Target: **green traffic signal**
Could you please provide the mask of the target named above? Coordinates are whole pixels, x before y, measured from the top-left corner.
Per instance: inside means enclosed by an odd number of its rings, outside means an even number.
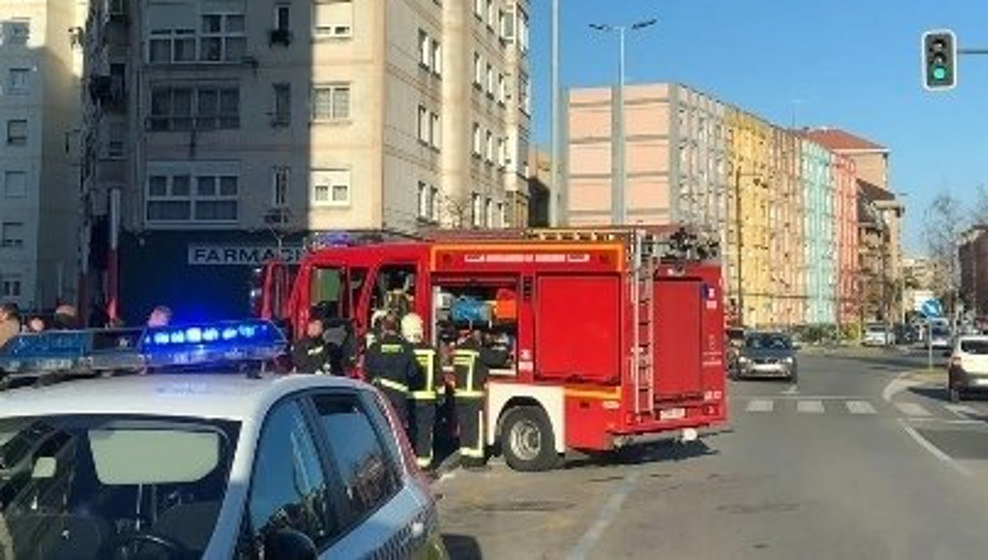
[[[922,59],[924,71],[924,87],[929,90],[943,90],[952,89],[956,84],[957,43],[955,34],[950,30],[937,30],[924,32],[922,43]]]

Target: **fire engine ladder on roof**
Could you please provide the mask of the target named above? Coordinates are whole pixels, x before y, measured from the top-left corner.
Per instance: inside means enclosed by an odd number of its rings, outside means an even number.
[[[630,283],[634,326],[632,330],[633,350],[631,357],[631,374],[635,397],[634,403],[636,415],[654,414],[655,404],[654,370],[655,336],[655,306],[654,279],[656,270],[657,258],[651,246],[651,240],[640,230],[633,236],[632,275]]]

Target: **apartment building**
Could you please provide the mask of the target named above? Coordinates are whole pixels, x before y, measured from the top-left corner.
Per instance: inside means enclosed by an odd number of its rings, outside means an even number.
[[[807,301],[807,324],[834,324],[836,320],[836,295],[837,287],[835,223],[835,193],[830,152],[815,142],[804,139],[802,147],[803,161],[803,177],[806,201],[805,228],[806,241]]]
[[[153,303],[171,304],[178,315],[239,315],[247,312],[249,271],[266,257],[280,256],[291,262],[301,255],[301,237],[311,231],[382,229],[413,231],[421,226],[497,227],[510,225],[510,207],[527,197],[527,161],[531,98],[527,67],[529,39],[528,4],[520,0],[441,2],[434,0],[318,0],[302,3],[285,0],[152,0],[137,2],[118,1],[101,17],[108,39],[102,72],[128,85],[119,116],[103,110],[100,125],[106,147],[96,199],[115,189],[121,192],[120,296],[125,317],[139,321]],[[120,151],[109,147],[118,138],[128,139]]]
[[[958,246],[959,284],[960,296],[966,308],[978,316],[984,316],[988,311],[988,225],[977,225],[964,233]],[[932,262],[925,262],[914,259],[907,259],[912,266],[909,268],[911,285],[906,288],[928,288],[942,290],[944,286],[934,286],[932,282],[936,277]]]
[[[837,290],[837,322],[842,325],[853,324],[860,320],[861,310],[861,287],[857,180],[856,168],[853,160],[843,155],[831,153],[831,166],[835,197],[835,226]]]
[[[49,308],[58,302],[75,301],[78,265],[85,256],[78,254],[76,240],[79,233],[79,164],[77,146],[79,138],[79,88],[82,69],[81,29],[86,16],[86,2],[71,0],[0,0],[0,166],[0,301],[12,301],[26,308]]]

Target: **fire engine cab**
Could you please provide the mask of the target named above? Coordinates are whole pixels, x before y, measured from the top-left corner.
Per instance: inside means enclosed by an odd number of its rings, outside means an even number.
[[[459,328],[482,329],[509,349],[509,360],[489,372],[483,433],[489,453],[501,452],[515,470],[546,470],[554,467],[567,449],[591,452],[613,450],[641,440],[673,437],[696,438],[696,429],[716,424],[726,419],[722,281],[716,243],[677,226],[643,228],[508,230],[484,232],[434,232],[415,239],[365,241],[344,235],[316,236],[300,263],[290,270],[285,262],[268,262],[260,272],[259,311],[265,318],[283,322],[297,339],[315,312],[346,321],[361,341],[379,311],[399,303],[424,318],[426,337],[438,348],[444,341],[442,333]]]

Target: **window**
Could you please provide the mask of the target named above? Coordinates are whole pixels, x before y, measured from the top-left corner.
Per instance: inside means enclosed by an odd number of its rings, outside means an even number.
[[[486,133],[485,152],[485,158],[488,163],[492,163],[494,160],[494,141],[492,132],[489,129]]]
[[[265,421],[256,451],[256,458],[248,503],[249,526],[257,537],[286,526],[304,533],[319,547],[323,546],[343,531],[331,507],[331,488],[327,481],[313,437],[300,407],[295,401],[276,405]],[[263,538],[250,538],[251,543],[263,542]]]
[[[351,172],[347,169],[318,169],[311,172],[311,188],[312,204],[317,205],[328,206],[349,204],[350,198]]]
[[[440,41],[432,40],[432,51],[433,71],[435,75],[440,76],[442,73],[442,51]]]
[[[519,106],[526,114],[530,113],[530,100],[531,88],[528,75],[525,73],[519,73]]]
[[[484,14],[484,0],[474,0],[474,13],[478,18],[482,19]]]
[[[483,215],[483,201],[481,195],[474,192],[471,196],[471,203],[472,225],[475,227],[481,227]]]
[[[482,153],[482,145],[481,130],[479,124],[475,123],[473,124],[472,141],[472,149],[473,155],[479,157]]]
[[[239,114],[240,92],[237,86],[229,86],[212,85],[190,87],[152,86],[149,122],[150,129],[155,131],[188,130],[236,129],[240,127]]]
[[[513,42],[515,38],[515,15],[512,11],[508,11],[503,14],[503,17],[501,23],[501,35],[504,40],[508,42]]]
[[[323,433],[327,439],[336,469],[342,479],[350,510],[354,513],[355,520],[360,520],[385,504],[400,488],[396,461],[359,399],[356,395],[338,394],[323,394],[312,397]],[[377,425],[384,423],[382,418]]]
[[[24,222],[4,222],[0,223],[0,248],[18,248],[23,247],[24,243],[25,227]]]
[[[27,174],[23,171],[8,170],[4,172],[3,179],[3,190],[5,198],[18,198],[26,196],[27,184]]]
[[[235,224],[239,217],[239,175],[236,163],[198,161],[172,163],[150,162],[147,181],[146,220],[150,223],[193,223]]]
[[[120,159],[125,157],[125,153],[127,140],[127,124],[124,122],[111,122],[107,128],[107,136],[105,156],[110,159]]]
[[[494,227],[494,206],[493,201],[489,198],[487,198],[484,204],[484,222],[485,227]]]
[[[498,90],[497,98],[498,102],[503,105],[505,104],[507,95],[507,84],[503,73],[499,73],[497,80],[497,92]]]
[[[441,195],[438,187],[433,186],[431,187],[430,200],[431,201],[430,212],[431,212],[430,217],[435,221],[439,220],[440,215]]]
[[[290,6],[286,4],[280,4],[275,6],[274,29],[281,32],[288,32],[290,29]]]
[[[314,35],[318,37],[345,38],[352,36],[353,14],[353,3],[349,0],[315,1],[313,5],[314,11],[313,19],[314,25]]]
[[[420,181],[418,184],[418,217],[424,219],[431,219],[432,203],[431,198],[432,192],[429,185]]]
[[[170,63],[187,63],[196,61],[196,45],[197,39],[195,30],[191,28],[177,28],[173,29],[151,29],[148,48],[149,62],[153,64]]]
[[[432,52],[431,51],[431,41],[428,35],[425,31],[420,29],[418,32],[419,40],[419,54],[420,58],[419,65],[425,68],[431,68],[431,64],[430,61]]]
[[[500,138],[500,136],[497,140],[497,160],[498,166],[502,168],[505,166],[507,157],[506,148],[507,143],[505,138]]]
[[[27,135],[28,133],[27,120],[23,119],[11,119],[7,121],[7,145],[12,146],[25,146],[27,143]]]
[[[230,61],[238,62],[242,61],[246,53],[245,23],[243,14],[205,14],[201,16],[199,61],[211,62]]]
[[[30,73],[30,70],[26,68],[10,68],[8,71],[8,84],[7,93],[12,94],[23,94],[28,92],[28,81]]]
[[[495,90],[495,84],[494,73],[492,65],[489,62],[486,66],[486,91],[489,97],[493,97]]]
[[[420,105],[418,108],[418,138],[421,143],[428,144],[430,139],[429,136],[429,112],[425,107]]]
[[[481,57],[479,53],[474,53],[474,85],[479,88],[482,84],[483,74],[482,61]]]
[[[277,166],[272,169],[272,206],[276,208],[283,208],[288,206],[288,199],[290,175],[290,168],[286,166]]]
[[[349,84],[331,84],[313,87],[313,98],[312,117],[314,121],[344,120],[350,118],[350,97],[351,89]]]
[[[520,9],[518,9],[517,16],[517,38],[519,49],[522,53],[526,53],[529,48],[529,21],[527,13]]]
[[[0,297],[19,298],[22,293],[22,282],[20,278],[16,276],[6,275],[0,279]]]
[[[30,19],[15,19],[10,21],[6,21],[1,24],[3,33],[3,45],[10,46],[16,45],[23,46],[27,44],[30,36]]]
[[[497,204],[498,226],[504,228],[509,227],[509,223],[507,211],[507,205],[503,202],[498,202]]]
[[[278,126],[289,126],[291,119],[291,83],[277,83],[273,84],[274,104],[273,125]]]
[[[440,116],[436,113],[431,113],[430,118],[430,125],[429,130],[430,138],[429,140],[432,147],[438,150],[441,146],[441,129]]]
[[[493,30],[496,23],[496,9],[493,0],[486,0],[487,24],[489,29]]]

